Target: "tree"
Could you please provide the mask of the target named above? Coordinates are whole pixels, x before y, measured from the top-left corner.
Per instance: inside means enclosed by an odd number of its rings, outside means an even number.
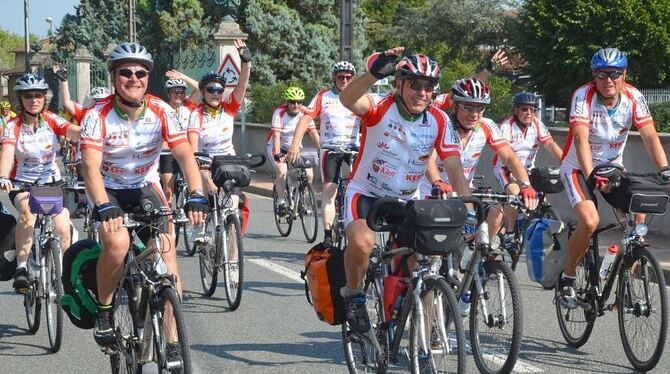
[[[526,70],[530,73],[537,90],[542,93],[550,104],[565,105],[569,103],[571,94],[577,86],[591,79],[589,63],[591,57],[598,49],[606,47],[617,47],[627,53],[629,60],[628,79],[636,85],[647,88],[668,86],[670,82],[668,71],[670,67],[670,0],[649,1],[641,0],[631,0],[614,2],[602,0],[573,0],[567,1],[527,0],[522,7],[518,19],[514,24],[513,43],[528,63]]]
[[[24,37],[10,32],[0,26],[0,66],[3,66],[7,68],[13,68],[15,65],[15,58],[14,51],[18,49],[23,49]],[[37,35],[30,34],[29,40],[31,44],[35,43],[38,39]]]

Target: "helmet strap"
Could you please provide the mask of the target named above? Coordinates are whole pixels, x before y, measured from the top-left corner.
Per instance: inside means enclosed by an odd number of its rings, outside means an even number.
[[[419,115],[424,114],[424,116],[427,109],[429,105],[430,107],[430,101],[429,99],[429,104],[423,111],[418,113],[414,113],[410,110],[403,97],[404,87],[403,83],[400,86],[400,90],[399,94],[397,94],[399,98],[402,105],[402,109],[408,114],[412,117],[411,120],[414,121],[414,117],[418,117]]]
[[[125,99],[117,93],[116,95],[121,103],[126,106],[134,108],[138,108],[143,106],[141,105],[144,105],[144,96],[140,101],[136,102],[132,102]]]

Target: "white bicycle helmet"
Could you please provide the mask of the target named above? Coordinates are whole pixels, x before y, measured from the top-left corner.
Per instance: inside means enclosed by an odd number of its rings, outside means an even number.
[[[453,100],[457,102],[485,104],[490,104],[491,100],[489,88],[485,84],[485,83],[475,78],[467,78],[456,81],[453,85],[451,89],[453,96]]]
[[[136,62],[145,66],[150,72],[155,64],[154,63],[152,56],[147,50],[146,48],[138,43],[133,43],[125,42],[116,46],[110,54],[107,60],[107,65],[110,72],[122,64],[128,62]]]
[[[30,73],[26,73],[19,77],[16,82],[14,86],[14,91],[18,92],[29,91],[42,91],[46,93],[49,87],[45,80],[41,75],[37,74]]]
[[[165,82],[165,86],[166,90],[169,90],[175,88],[180,88],[187,89],[187,85],[185,81],[181,79],[169,79]]]
[[[106,87],[93,87],[90,92],[90,98],[94,100],[99,100],[111,95],[111,91]]]
[[[356,74],[356,70],[355,66],[351,63],[347,61],[341,61],[334,63],[331,67],[331,74],[334,75],[339,72],[346,71],[346,72],[350,72],[355,75]]]

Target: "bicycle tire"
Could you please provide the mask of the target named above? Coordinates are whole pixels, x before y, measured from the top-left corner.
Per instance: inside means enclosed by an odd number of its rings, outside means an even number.
[[[160,331],[154,331],[154,342],[157,355],[157,362],[160,373],[180,373],[189,374],[193,372],[188,334],[183,313],[181,307],[181,303],[174,289],[170,287],[164,287],[159,292],[156,308],[152,312],[158,314],[158,324]],[[167,346],[167,335],[164,330],[169,329],[170,318],[165,318],[169,310],[165,307],[168,306],[172,311],[179,347],[181,370],[170,369],[168,365],[166,352]]]
[[[193,257],[196,253],[196,247],[192,241],[192,238],[190,238],[189,233],[191,226],[189,222],[181,224],[175,224],[175,249],[179,242],[180,232],[182,232],[185,252],[188,257]],[[187,195],[187,186],[185,185],[180,189],[175,189],[175,207],[177,211],[182,211],[184,206]]]
[[[639,247],[634,249],[632,267],[622,266],[619,275],[617,296],[618,322],[621,339],[626,356],[635,369],[644,372],[651,371],[658,363],[663,353],[667,335],[668,311],[666,282],[663,270],[658,261],[646,248]],[[632,325],[638,325],[645,322],[650,322],[654,320],[660,320],[660,326],[654,328],[647,325],[647,329],[643,331],[635,331],[629,334],[626,327]],[[657,339],[656,343],[648,343],[636,344],[630,340],[637,337]],[[640,357],[639,352],[635,352],[636,348],[653,347],[648,357]],[[648,302],[654,300],[660,302],[660,315],[658,307],[649,306]],[[624,278],[624,273],[632,268],[634,270]],[[642,282],[641,286],[636,286],[634,280]],[[655,273],[652,277],[650,269]],[[653,291],[657,291],[656,295],[652,295]],[[626,316],[633,317],[627,320]],[[640,274],[646,269],[645,274]],[[633,304],[630,300],[636,300]]]
[[[137,362],[137,351],[136,332],[138,329],[137,323],[132,315],[130,303],[133,296],[131,290],[123,285],[130,282],[126,274],[126,278],[122,279],[118,287],[114,296],[113,309],[113,326],[116,338],[116,352],[110,355],[110,364],[112,373],[137,374],[142,373],[142,367]]]
[[[201,248],[198,252],[199,254],[199,261],[200,277],[201,283],[205,296],[213,296],[217,286],[219,268],[217,265],[217,251],[220,251],[220,245],[217,241],[218,235],[217,235],[214,242],[214,246],[208,243],[198,243]],[[217,233],[216,228],[213,228],[213,219],[211,213],[207,218],[205,222],[206,227],[210,227],[211,231]]]
[[[60,250],[59,246],[55,243],[56,239],[51,239],[46,246],[49,254],[45,256],[45,270],[47,273],[47,283],[45,286],[45,310],[47,329],[51,352],[55,353],[59,351],[62,343],[63,327],[63,312],[59,301],[63,295],[63,286],[61,280],[61,267]]]
[[[41,321],[41,298],[37,295],[38,283],[37,277],[39,277],[39,274],[35,275],[30,270],[30,261],[36,261],[34,247],[31,252],[28,265],[29,273],[29,278],[31,285],[26,291],[24,295],[24,307],[28,326],[28,330],[31,335],[35,334],[39,329]]]
[[[231,310],[236,310],[240,304],[242,296],[244,279],[244,256],[243,241],[241,233],[240,224],[237,214],[230,214],[226,219],[222,235],[226,236],[226,246],[222,248],[223,260],[223,268],[225,289],[228,305]],[[233,239],[237,249],[237,259],[232,259],[234,256],[230,250]],[[235,276],[235,265],[237,265],[237,276]]]
[[[482,281],[485,293],[489,297],[486,301],[488,312],[487,316],[481,316],[482,295],[477,292],[477,288],[473,285],[471,292],[471,304],[469,326],[471,348],[476,365],[481,373],[510,373],[516,364],[521,345],[523,330],[523,311],[520,287],[512,270],[506,263],[496,261],[484,263],[483,268],[485,277]],[[506,300],[495,301],[496,292],[490,292],[496,281],[507,285],[507,292],[498,292],[497,294],[509,295],[511,306],[503,306]],[[488,333],[484,334],[478,333],[478,328],[481,324],[486,327]],[[500,332],[500,340],[492,338],[494,332]],[[508,314],[511,309],[513,314],[512,318],[503,314],[503,308]],[[504,362],[497,369],[490,366],[499,362]],[[500,354],[495,354],[496,348],[502,348],[505,350]],[[497,305],[501,310],[492,312]],[[510,330],[508,326],[510,320],[513,323]]]
[[[427,342],[430,346],[430,352],[426,352],[420,344],[420,329],[429,330],[419,322],[419,316],[417,310],[413,307],[410,329],[410,372],[416,374],[425,373],[428,368],[430,372],[447,373],[464,373],[466,364],[466,345],[465,334],[455,294],[453,290],[443,278],[425,278],[425,295],[432,295],[431,300],[434,305],[439,307],[438,311],[433,310],[432,314],[430,331],[427,335]],[[455,351],[453,346],[451,335],[455,337]]]
[[[299,190],[300,195],[298,201],[298,209],[304,235],[308,243],[312,243],[316,240],[318,231],[318,218],[316,196],[313,187],[309,181],[305,181]],[[313,228],[308,227],[308,221],[313,221]]]
[[[578,305],[576,309],[571,309],[564,306],[559,299],[559,287],[556,285],[554,303],[556,307],[556,312],[560,330],[567,344],[572,347],[579,348],[587,342],[592,332],[595,323],[596,315],[596,303],[595,296],[591,290],[589,282],[589,272],[590,264],[587,257],[591,255],[587,253],[577,264],[576,269],[576,278],[574,284],[574,288],[577,298]],[[583,305],[588,305],[586,310]]]
[[[278,212],[278,194],[275,187],[273,185],[273,210],[275,222],[277,228],[279,233],[282,237],[286,237],[290,234],[292,227],[293,220],[292,219],[292,214],[288,214],[284,216],[280,216]]]
[[[357,334],[353,332],[346,321],[341,326],[341,334],[345,359],[349,373],[353,374],[374,372],[379,373],[385,373],[387,364],[387,352],[378,352],[375,347],[371,345]],[[374,281],[370,281],[366,288],[366,300],[368,312],[370,319],[371,328],[375,331],[375,335],[381,346],[388,352],[388,336],[385,330],[380,328],[383,321],[383,306],[381,294]]]

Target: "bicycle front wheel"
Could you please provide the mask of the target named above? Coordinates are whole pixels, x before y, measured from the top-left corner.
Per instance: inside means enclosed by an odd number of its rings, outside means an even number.
[[[514,367],[517,361],[522,339],[523,319],[522,303],[520,289],[513,271],[505,262],[484,262],[482,282],[484,293],[480,295],[474,285],[472,289],[470,317],[470,341],[474,359],[478,369],[482,373],[510,373]]]
[[[287,237],[290,233],[292,228],[293,220],[292,212],[279,212],[279,199],[278,194],[275,187],[273,185],[273,210],[276,226],[279,232],[282,237]]]
[[[113,316],[113,326],[116,338],[116,352],[110,355],[110,362],[112,373],[117,374],[117,373],[138,374],[142,372],[142,368],[137,362],[138,341],[136,339],[137,324],[142,323],[134,319],[131,311],[132,291],[128,288],[123,286],[124,283],[128,285],[131,281],[127,278],[121,281],[121,283],[117,289],[114,297]]]
[[[202,243],[198,243],[199,251],[199,264],[201,284],[205,295],[211,297],[214,293],[217,285],[219,269],[217,259],[218,259],[217,252],[221,251],[221,245],[218,240],[215,240],[213,244],[209,241]],[[205,223],[207,230],[212,233],[218,232],[214,226],[214,220],[211,213],[207,218]],[[191,244],[195,247],[195,243]]]
[[[646,248],[640,247],[634,249],[632,266],[622,266],[619,276],[617,296],[618,318],[619,329],[625,353],[630,362],[636,370],[647,372],[651,370],[656,366],[662,355],[664,349],[667,333],[667,319],[668,319],[666,282],[662,268],[653,255]]]
[[[50,346],[53,353],[58,352],[61,346],[63,330],[63,311],[60,306],[59,302],[63,295],[63,287],[61,281],[61,265],[60,250],[59,246],[55,244],[55,239],[53,239],[47,244],[48,252],[45,258],[46,267],[45,268],[46,274],[45,295],[46,316],[47,328]]]
[[[159,331],[154,331],[154,341],[157,354],[157,362],[160,373],[193,373],[188,335],[183,314],[181,308],[181,304],[174,289],[165,286],[160,292],[158,296],[158,302],[153,311],[158,317],[158,321]]]
[[[312,185],[306,180],[303,185],[299,190],[300,196],[299,195],[298,209],[302,225],[304,235],[308,243],[312,243],[316,240],[318,228],[318,218],[316,197]]]
[[[556,307],[556,311],[560,329],[563,336],[568,345],[577,348],[582,346],[589,338],[594,326],[596,317],[596,302],[593,294],[589,289],[589,284],[588,277],[590,265],[588,259],[590,252],[577,263],[576,270],[576,278],[574,282],[574,286],[577,302],[577,307],[573,309],[569,308],[562,303],[559,298],[560,289],[556,286],[554,303]]]
[[[226,219],[224,229],[221,234],[225,236],[224,245],[222,249],[223,257],[224,285],[229,307],[232,310],[236,310],[239,306],[241,301],[243,286],[244,255],[242,238],[239,219],[237,214],[230,214]]]
[[[35,334],[39,330],[41,319],[41,300],[37,294],[37,280],[31,280],[31,285],[26,291],[24,295],[24,306],[28,325],[28,329],[30,334]]]
[[[465,333],[457,306],[456,296],[444,279],[428,278],[425,281],[425,289],[423,301],[424,309],[421,313],[414,307],[411,321],[410,338],[410,371],[417,374],[422,373],[465,373],[466,357]]]

